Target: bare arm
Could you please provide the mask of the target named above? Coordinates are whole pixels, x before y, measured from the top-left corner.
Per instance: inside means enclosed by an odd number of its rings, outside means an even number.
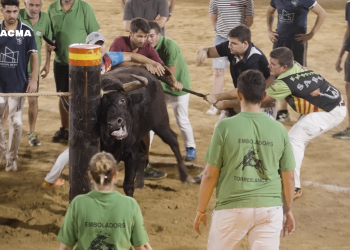
[[[169,3],[169,13],[172,13],[173,10],[176,2],[176,0],[170,0]]]
[[[30,82],[28,84],[28,88],[27,86],[26,92],[31,93],[35,93],[37,90],[37,86],[39,71],[39,67],[38,56],[36,52],[32,52],[30,55],[29,60],[30,58],[30,63],[32,71],[32,78]]]
[[[210,20],[213,27],[215,27],[215,26],[217,22],[217,14],[210,14]]]
[[[274,17],[274,12],[277,10],[271,6],[269,6],[266,17],[267,23],[267,28],[268,36],[271,41],[272,42],[276,42],[278,34],[275,32],[273,32],[272,28]]]
[[[247,27],[249,27],[249,29],[252,25],[254,20],[254,16],[247,16],[246,19]]]
[[[207,162],[205,169],[202,179],[200,187],[200,192],[198,205],[197,210],[197,215],[194,222],[194,230],[199,234],[201,234],[199,227],[200,221],[203,221],[205,226],[206,224],[206,216],[205,211],[211,196],[216,184],[220,173],[220,169],[208,163]]]
[[[341,72],[342,70],[341,65],[340,67],[342,59],[342,58],[345,52],[345,45],[346,41],[350,34],[350,29],[348,24],[347,23],[347,28],[344,35],[342,44],[340,52],[338,58],[336,62],[335,67],[338,72]]]
[[[130,30],[130,26],[131,20],[124,20],[123,23],[125,31],[129,32]]]
[[[123,9],[124,11],[125,5],[126,0],[120,0],[121,4],[122,11]]]
[[[283,210],[284,214],[283,231],[283,238],[287,233],[287,235],[291,234],[294,230],[295,229],[295,225],[294,218],[292,212],[292,208],[294,193],[295,186],[294,177],[294,170],[290,171],[281,173],[282,180],[283,194]]]
[[[141,246],[135,247],[135,250],[152,250],[152,248],[149,243],[147,243]]]
[[[317,3],[311,10],[313,12],[317,15],[317,18],[314,26],[310,32],[306,34],[297,34],[295,40],[300,41],[303,43],[305,43],[310,40],[314,36],[321,26],[325,19],[327,15],[327,14],[323,8]]]
[[[72,247],[66,246],[65,244],[61,243],[60,242],[59,250],[71,250],[74,248]]]
[[[49,73],[50,67],[51,51],[46,45],[45,50],[46,56],[46,60],[45,64],[41,70],[40,73],[42,74],[41,76],[43,79],[46,78]],[[44,72],[46,73],[43,73]]]
[[[163,28],[165,25],[167,21],[168,17],[163,17],[158,15],[156,19],[154,20],[152,20],[158,24],[160,28]]]
[[[220,57],[215,46],[212,47],[202,48],[198,50],[196,59],[198,64],[201,64],[205,59],[210,58],[215,58]]]

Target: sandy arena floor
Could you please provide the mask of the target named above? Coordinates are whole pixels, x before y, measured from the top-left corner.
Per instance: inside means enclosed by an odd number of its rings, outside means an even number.
[[[56,97],[40,97],[39,102],[40,111],[36,131],[42,143],[41,147],[30,147],[27,142],[26,135],[28,128],[26,103],[23,119],[24,129],[19,153],[18,172],[5,173],[5,161],[1,163],[0,180],[0,250],[21,249],[31,250],[38,249],[58,249],[59,244],[56,238],[66,210],[68,206],[68,182],[63,187],[47,190],[40,189],[40,184],[58,156],[68,146],[51,142],[51,137],[60,126]],[[331,135],[346,126],[346,120],[342,125],[313,140],[307,148],[302,169],[302,175],[304,196],[296,201],[293,209],[296,222],[296,229],[294,234],[281,240],[281,249],[296,249],[300,250],[323,249],[328,250],[350,249],[349,212],[350,203],[349,196],[350,184],[349,141],[332,139]],[[169,250],[193,250],[206,249],[207,236],[209,227],[202,227],[203,236],[198,236],[192,229],[192,223],[195,215],[199,186],[195,185],[181,185],[174,169],[161,164],[156,164],[160,169],[169,172],[169,178],[158,181],[146,181],[146,188],[136,191],[135,196],[142,210],[151,245],[154,249]],[[193,90],[208,94],[212,89],[212,72],[210,59],[204,65],[196,66],[195,57],[198,47],[212,45],[214,33],[211,27],[208,14],[209,0],[178,0],[172,18],[167,24],[167,35],[177,41],[185,56],[190,69]],[[346,26],[344,18],[346,0],[318,0],[326,10],[328,15],[324,24],[314,38],[309,42],[308,59],[308,67],[319,72],[345,95],[343,73],[338,74],[334,69],[334,65]],[[198,158],[195,163],[204,167],[204,158],[217,117],[206,116],[205,112],[209,107],[206,102],[195,96],[191,96],[189,112],[197,146]],[[88,0],[95,10],[101,29],[107,40],[108,47],[117,35],[126,35],[122,27],[122,14],[119,0]],[[252,29],[252,41],[268,55],[272,46],[266,34],[266,20],[265,15],[269,0],[255,0],[255,19]],[[152,144],[151,161],[163,163],[176,162],[170,150],[157,137]],[[55,91],[52,69],[48,77],[40,82],[40,91]],[[172,128],[179,134],[171,108],[168,108]],[[225,89],[228,90],[233,86],[228,71],[225,77]],[[298,117],[296,113],[292,113],[293,121],[285,125],[289,130]],[[310,12],[309,26],[313,25],[316,16]],[[44,0],[44,12],[52,0]],[[243,241],[241,249],[249,249],[247,241]],[[61,175],[68,181],[68,168]],[[211,211],[215,201],[214,195],[209,205]],[[123,192],[120,186],[123,177],[120,177],[118,191]],[[199,169],[192,169],[191,174],[196,175]],[[180,138],[181,150],[184,150],[182,139]]]

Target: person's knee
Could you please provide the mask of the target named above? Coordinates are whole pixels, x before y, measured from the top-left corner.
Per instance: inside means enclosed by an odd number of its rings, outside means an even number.
[[[214,69],[214,74],[213,72],[214,77],[220,77],[224,76],[225,70],[226,69]]]
[[[38,102],[37,101],[37,97],[28,97],[28,102],[29,108],[36,107]]]

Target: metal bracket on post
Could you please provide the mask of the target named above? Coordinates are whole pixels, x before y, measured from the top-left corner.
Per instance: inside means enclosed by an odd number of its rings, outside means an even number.
[[[88,164],[92,156],[100,150],[99,144],[98,117],[100,109],[100,78],[101,72],[100,68],[101,60],[101,47],[96,45],[78,44],[73,44],[69,46],[69,71],[70,79],[69,84],[71,95],[69,99],[69,168],[69,182],[70,186],[69,193],[69,198],[70,202],[78,195],[86,193],[90,191],[90,186],[87,174]]]

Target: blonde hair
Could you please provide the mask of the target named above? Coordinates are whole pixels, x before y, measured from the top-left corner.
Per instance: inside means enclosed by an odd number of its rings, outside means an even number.
[[[117,163],[115,159],[112,154],[108,153],[107,153],[103,151],[94,155],[91,159],[89,165],[89,170],[91,174],[93,179],[97,184],[102,185],[107,185],[111,183],[114,176],[117,170]]]

